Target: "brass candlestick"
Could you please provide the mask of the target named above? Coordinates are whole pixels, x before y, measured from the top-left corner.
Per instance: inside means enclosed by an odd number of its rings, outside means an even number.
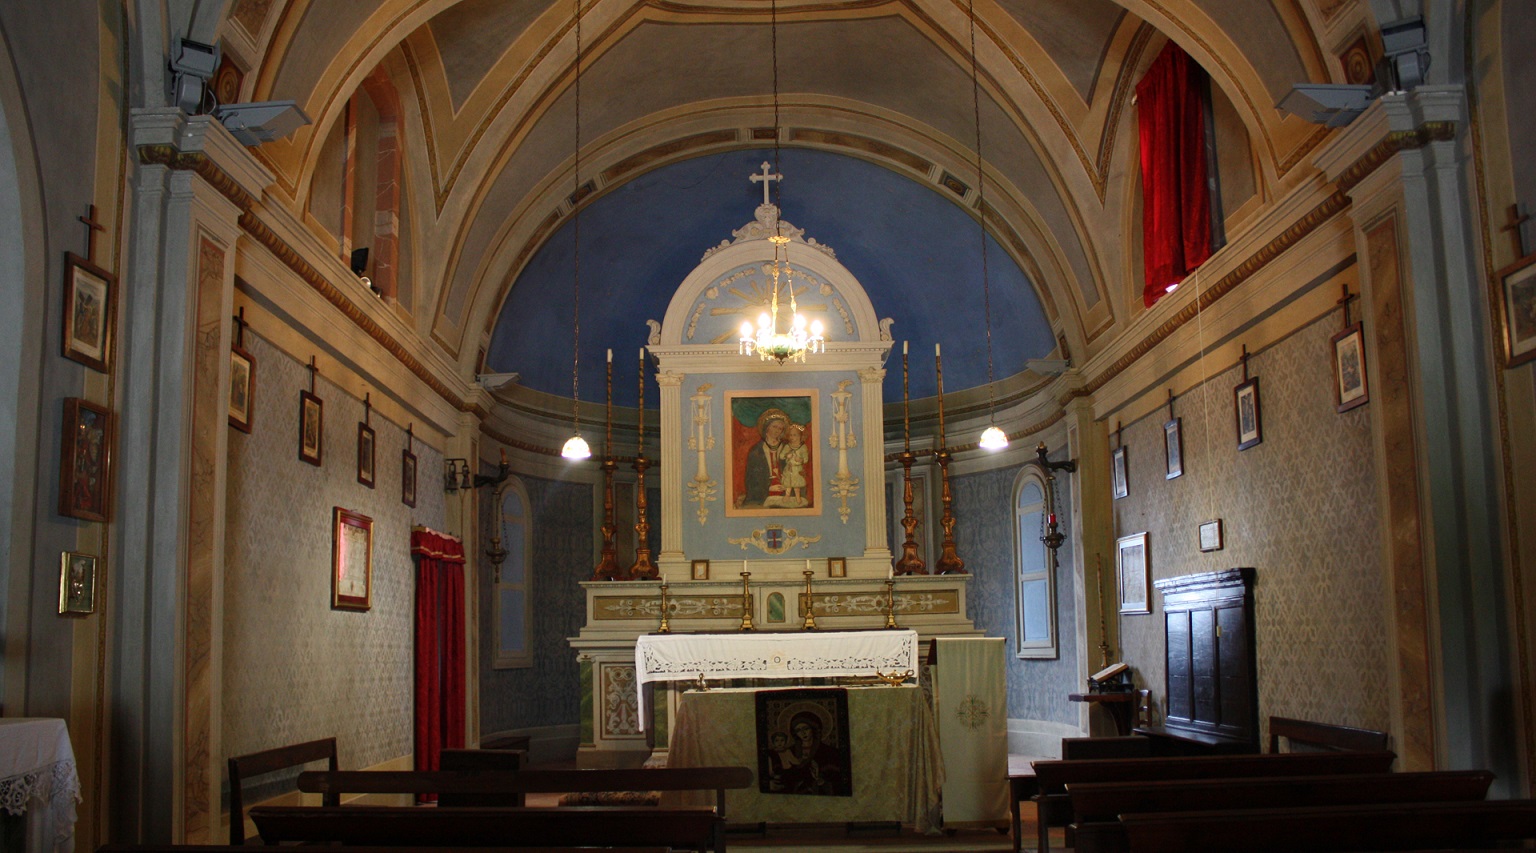
[[[604,446],[604,461],[602,465],[604,481],[603,489],[604,519],[601,528],[603,539],[600,562],[594,571],[592,580],[622,580],[623,569],[616,560],[615,540],[616,528],[614,510],[614,476],[617,466],[612,449],[612,351],[608,350],[607,370],[606,434]]]
[[[645,417],[645,350],[641,347],[639,361],[637,436],[637,457],[634,464],[637,477],[636,490],[636,558],[628,573],[631,579],[657,579],[660,574],[659,569],[652,559],[649,537],[648,503],[645,474],[650,464],[644,455]]]
[[[1111,649],[1107,642],[1107,632],[1104,605],[1104,593],[1102,583],[1102,555],[1096,555],[1096,584],[1099,614],[1100,639],[1098,646],[1101,656],[1101,669],[1110,666],[1110,655]]]
[[[896,629],[899,627],[894,617],[894,579],[890,578],[885,582],[887,587],[887,604],[885,629]]]
[[[664,583],[660,585],[660,622],[657,633],[666,634],[671,633],[669,620],[667,594],[668,590],[668,585]]]
[[[909,378],[907,345],[904,341],[902,362],[903,390],[903,419],[904,449],[900,457],[903,470],[903,497],[905,510],[901,523],[905,533],[900,556],[893,565],[893,572],[898,575],[927,574],[927,567],[918,552],[918,545],[915,539],[915,532],[920,523],[913,513],[914,491],[911,476],[911,468],[915,458],[910,445],[909,403],[908,384]]]
[[[749,584],[751,572],[743,571],[741,575],[743,584],[742,595],[742,615],[740,625],[740,631],[752,631],[754,627],[752,617],[752,597]]]
[[[804,597],[804,606],[805,616],[802,626],[802,630],[811,631],[817,628],[815,620],[812,592],[812,579],[814,575],[813,571],[807,570],[802,573],[805,578],[806,586]]]
[[[951,457],[947,449],[944,426],[942,362],[939,347],[936,343],[935,349],[939,432],[938,439],[939,448],[935,455],[941,471],[943,512],[940,523],[944,534],[941,553],[935,567],[937,574],[966,574],[964,561],[957,555],[954,537],[954,529],[957,521],[952,512],[952,495],[948,468]]]

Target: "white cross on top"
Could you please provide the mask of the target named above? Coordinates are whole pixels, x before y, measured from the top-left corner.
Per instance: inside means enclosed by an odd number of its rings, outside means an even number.
[[[782,181],[783,174],[772,174],[770,164],[766,161],[761,164],[762,174],[753,174],[748,178],[753,182],[761,182],[763,186],[763,205],[771,204],[769,195],[770,189],[770,181]]]

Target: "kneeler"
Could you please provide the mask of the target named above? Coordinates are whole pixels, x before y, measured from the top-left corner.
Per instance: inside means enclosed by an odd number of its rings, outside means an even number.
[[[464,747],[465,694],[464,665],[464,555],[462,543],[455,537],[417,526],[411,533],[411,550],[417,566],[415,641],[415,731],[414,770],[437,770],[442,749]],[[423,795],[419,799],[434,801],[437,795]]]
[[[1007,759],[1006,696],[1004,662],[1005,642],[1004,638],[934,638],[936,663],[933,669],[933,696],[945,773],[942,795],[943,824],[946,829],[961,828],[1003,827],[1011,824]]]

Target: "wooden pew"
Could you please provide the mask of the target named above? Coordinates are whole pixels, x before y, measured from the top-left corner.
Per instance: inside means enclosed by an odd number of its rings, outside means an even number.
[[[1280,738],[1285,737],[1290,751],[1295,752],[1298,745],[1305,748],[1299,751],[1383,751],[1388,748],[1388,732],[1307,721],[1275,716],[1270,716],[1269,721],[1269,753],[1279,753]]]
[[[193,845],[155,844],[137,845],[112,844],[98,847],[95,853],[230,853],[230,847],[225,845]],[[541,847],[529,847],[477,848],[475,853],[496,853],[501,850],[510,853],[590,853],[595,849],[590,847]],[[325,848],[325,853],[401,853],[400,847],[382,847],[333,845]],[[601,848],[602,853],[670,853],[670,848],[664,847],[613,847]],[[433,850],[445,853],[462,853],[462,848],[440,847],[419,847],[411,849],[411,853],[428,853]]]
[[[1119,819],[1127,814],[1176,812],[1181,810],[1220,811],[1237,809],[1322,807],[1375,803],[1446,802],[1474,802],[1484,800],[1495,774],[1487,771],[1446,771],[1325,776],[1267,777],[1112,783],[1074,783],[1067,785],[1073,812],[1077,853],[1108,853],[1126,850],[1126,836]]]
[[[403,793],[415,794],[434,793],[463,802],[463,796],[476,795],[484,798],[535,793],[564,793],[575,792],[715,790],[717,811],[723,818],[725,811],[725,790],[751,787],[756,781],[756,773],[748,767],[681,767],[596,770],[521,770],[516,772],[484,770],[445,771],[393,771],[307,772],[300,775],[298,785],[300,791],[323,794],[333,802],[342,794]]]
[[[243,791],[243,784],[248,778],[325,760],[329,771],[336,771],[338,767],[336,741],[333,737],[228,758],[227,768],[230,789],[229,800],[230,809],[229,836],[231,845],[242,845],[245,839]]]
[[[1333,853],[1341,851],[1440,850],[1472,848],[1496,842],[1524,841],[1536,838],[1536,800],[1508,800],[1467,803],[1399,803],[1287,809],[1259,809],[1207,812],[1129,814],[1121,818],[1132,853],[1209,853],[1238,850],[1254,853],[1288,853],[1299,850]]]
[[[500,771],[515,772],[523,769],[527,762],[526,749],[481,748],[477,749],[442,749],[439,758],[439,768],[445,771]],[[494,793],[476,791],[471,793],[439,792],[438,805],[443,806],[522,806],[526,804],[523,793]]]
[[[416,847],[660,846],[686,850],[725,853],[723,819],[708,808],[683,809],[588,807],[519,808],[461,807],[323,806],[317,807],[257,806],[249,811],[265,844],[301,842],[373,846]]]
[[[1064,759],[1151,757],[1152,739],[1135,735],[1130,736],[1063,738],[1061,742],[1061,754]],[[1022,847],[1021,803],[1026,800],[1032,800],[1039,790],[1033,767],[1011,770],[1008,778],[1010,789],[1010,810],[1012,822],[1013,852],[1020,853]]]
[[[1037,761],[1033,763],[1039,791],[1033,798],[1037,805],[1038,849],[1042,853],[1049,850],[1049,826],[1069,826],[1072,821],[1072,806],[1065,787],[1070,783],[1210,779],[1279,776],[1380,773],[1389,771],[1396,756],[1390,752],[1363,753],[1340,752],[1336,753],[1257,754],[1147,758],[1065,760]]]

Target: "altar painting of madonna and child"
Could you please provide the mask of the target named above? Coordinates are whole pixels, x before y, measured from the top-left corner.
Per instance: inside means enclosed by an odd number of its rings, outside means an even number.
[[[727,487],[731,498],[726,510],[726,516],[766,517],[820,515],[816,489],[819,461],[816,452],[817,393],[813,390],[778,390],[769,395],[758,392],[727,392],[725,400],[729,421]]]

